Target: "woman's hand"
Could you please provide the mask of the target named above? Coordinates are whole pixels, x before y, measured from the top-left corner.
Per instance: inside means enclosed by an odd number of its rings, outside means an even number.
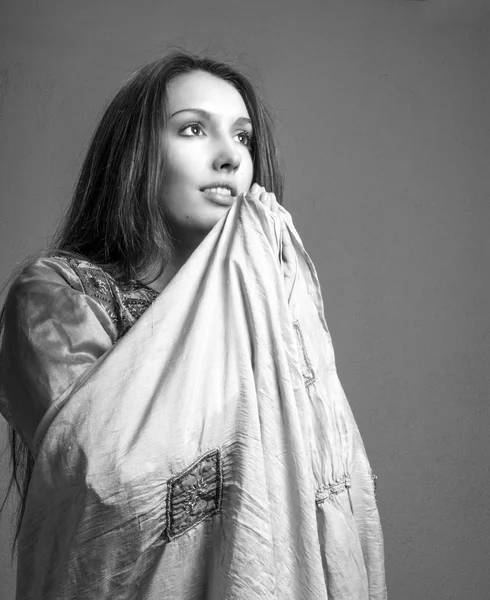
[[[280,218],[282,230],[282,246],[280,259],[288,301],[294,284],[296,270],[296,259],[290,235],[284,220]],[[267,192],[264,187],[260,186],[255,182],[250,189],[249,194],[255,196],[274,213],[278,213],[278,203],[275,194],[271,192]]]
[[[278,209],[278,204],[274,193],[270,193],[266,191],[264,187],[260,186],[255,182],[251,187],[249,193],[250,194],[258,197],[260,201],[268,207],[272,212],[277,213]]]

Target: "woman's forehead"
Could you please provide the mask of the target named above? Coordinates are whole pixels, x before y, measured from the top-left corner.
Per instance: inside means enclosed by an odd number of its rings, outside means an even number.
[[[212,115],[235,120],[241,117],[249,117],[245,103],[239,91],[231,84],[220,78],[203,71],[193,71],[193,72],[181,75],[172,80],[169,84],[167,92],[167,107],[169,116],[186,109],[200,109]]]

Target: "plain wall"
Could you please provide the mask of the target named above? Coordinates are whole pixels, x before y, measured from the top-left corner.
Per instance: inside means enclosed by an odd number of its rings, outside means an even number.
[[[362,433],[372,466],[378,477],[378,502],[384,530],[388,589],[391,600],[461,599],[482,600],[490,597],[489,550],[489,385],[490,381],[489,252],[490,15],[481,2],[382,0],[265,1],[223,0],[192,1],[104,0],[98,2],[17,0],[0,8],[0,280],[2,284],[20,260],[44,247],[68,201],[88,142],[103,107],[129,72],[174,44],[238,60],[260,84],[278,122],[278,137],[286,170],[286,206],[318,271],[337,358],[338,371]],[[0,599],[14,599],[14,570],[9,560],[11,513],[0,522]],[[0,466],[0,494],[7,484],[6,456]]]

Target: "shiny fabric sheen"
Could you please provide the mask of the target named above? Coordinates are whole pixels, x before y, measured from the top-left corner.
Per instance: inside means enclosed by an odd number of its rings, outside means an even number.
[[[281,206],[277,215],[255,200],[241,195],[160,295],[119,342],[114,344],[112,327],[88,297],[58,281],[48,302],[56,304],[63,327],[46,321],[45,338],[33,342],[28,331],[12,332],[7,325],[2,358],[2,412],[20,431],[36,457],[20,539],[17,600],[291,599],[382,600],[386,598],[382,533],[376,504],[371,470],[357,426],[336,373],[334,352],[325,320],[318,277],[286,210]],[[16,408],[21,383],[13,384],[9,368],[30,359],[43,375],[27,384],[39,387],[38,401]],[[293,241],[296,277],[291,296],[287,299],[280,262],[281,220],[285,221]],[[42,285],[26,281],[10,302],[12,312]],[[88,328],[74,347],[63,336],[67,320],[69,328]],[[33,408],[33,416],[26,420],[24,410]],[[43,319],[42,309],[30,319]]]

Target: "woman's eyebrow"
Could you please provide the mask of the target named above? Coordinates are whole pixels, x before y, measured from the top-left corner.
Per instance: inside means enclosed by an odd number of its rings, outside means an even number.
[[[170,117],[171,118],[180,113],[185,112],[193,112],[201,116],[202,118],[210,120],[214,117],[210,112],[200,108],[184,108],[173,113]],[[234,125],[242,126],[247,125],[252,125],[251,120],[247,117],[240,117],[235,121]]]

